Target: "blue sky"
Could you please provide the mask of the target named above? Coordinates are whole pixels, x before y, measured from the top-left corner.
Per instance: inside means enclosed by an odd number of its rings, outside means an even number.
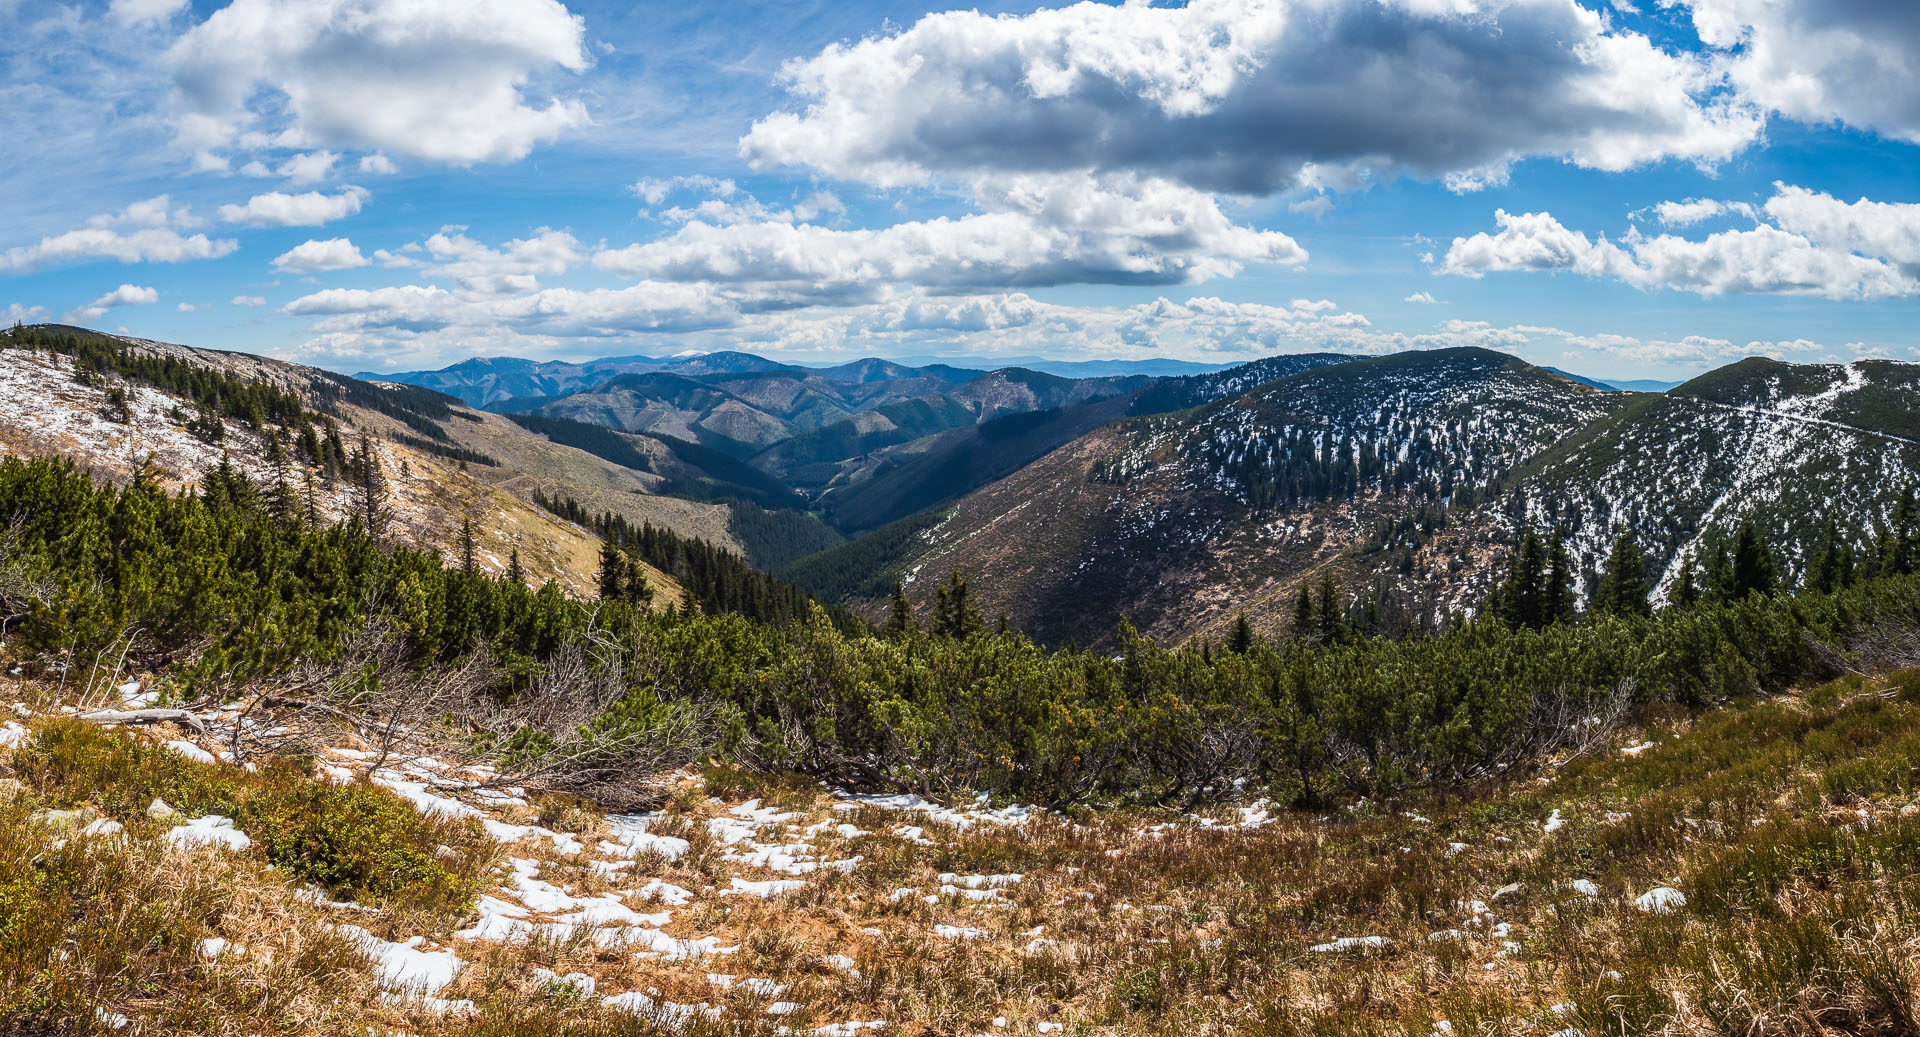
[[[350,371],[436,367],[477,354],[569,358],[736,347],[807,364],[863,356],[1174,357],[1225,363],[1278,352],[1483,344],[1600,377],[1680,377],[1757,352],[1806,363],[1920,354],[1920,5],[1870,0],[1241,0],[968,9],[882,3],[588,3],[581,0],[0,0],[0,103],[8,129],[0,158],[0,304],[9,320],[65,320],[188,344],[253,351]]]

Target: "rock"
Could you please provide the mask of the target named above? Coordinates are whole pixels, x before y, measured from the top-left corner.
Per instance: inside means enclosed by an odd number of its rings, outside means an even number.
[[[173,817],[177,812],[162,799],[156,797],[146,809],[145,813],[150,819],[161,820]]]
[[[88,825],[98,817],[98,812],[90,805],[83,804],[79,807],[69,810],[55,810],[45,809],[36,811],[31,815],[31,819],[46,825],[49,829],[57,833],[65,833]]]

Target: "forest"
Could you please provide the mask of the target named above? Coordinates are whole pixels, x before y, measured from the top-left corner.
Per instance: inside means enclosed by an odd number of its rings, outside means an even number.
[[[855,786],[954,795],[985,791],[1058,806],[1116,801],[1181,806],[1240,795],[1251,786],[1298,805],[1483,777],[1580,744],[1632,708],[1658,703],[1693,709],[1838,674],[1920,630],[1920,583],[1913,523],[1884,532],[1871,565],[1851,565],[1823,588],[1785,589],[1762,544],[1745,533],[1683,604],[1649,610],[1630,541],[1618,545],[1603,599],[1574,610],[1553,550],[1527,540],[1489,610],[1437,633],[1393,639],[1365,634],[1332,588],[1302,600],[1289,637],[1262,641],[1242,627],[1223,644],[1170,649],[1123,628],[1117,655],[1049,648],[983,621],[958,573],[947,580],[932,614],[919,618],[901,597],[884,630],[836,618],[787,585],[738,583],[738,559],[723,566],[699,543],[582,516],[610,535],[600,600],[578,600],[450,563],[434,552],[380,544],[356,519],[324,527],[281,509],[230,467],[175,495],[146,484],[101,485],[66,461],[0,461],[0,617],[18,655],[45,674],[80,682],[101,668],[152,670],[176,699],[232,698],[265,687],[298,664],[338,658],[366,623],[387,622],[403,633],[410,680],[484,653],[494,663],[486,693],[504,701],[528,693],[543,663],[580,648],[624,683],[602,723],[662,726],[681,756],[718,755],[761,769],[794,770]],[[615,573],[628,550],[688,577],[698,609],[656,610]],[[766,595],[759,606],[737,608],[739,595]]]

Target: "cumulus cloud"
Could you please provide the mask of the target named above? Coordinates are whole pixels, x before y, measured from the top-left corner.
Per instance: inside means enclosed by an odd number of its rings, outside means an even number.
[[[297,184],[305,184],[327,179],[339,157],[335,152],[322,150],[295,155],[285,160],[273,170],[276,175],[287,178]]]
[[[76,322],[96,320],[112,309],[120,306],[150,304],[157,303],[159,296],[154,288],[122,283],[118,288],[101,296],[90,303],[68,314],[67,319]]]
[[[261,296],[238,295],[231,300],[231,305],[238,307],[257,307],[266,305],[266,299]]]
[[[9,327],[15,324],[36,323],[44,321],[49,312],[43,307],[35,305],[29,306],[15,302],[9,304],[3,316],[0,316],[0,322]]]
[[[44,238],[34,244],[10,248],[0,255],[0,272],[23,272],[50,265],[108,259],[130,264],[142,262],[171,263],[224,257],[237,249],[238,243],[229,239],[210,239],[200,232],[186,237],[171,228],[151,227],[127,232],[101,227],[90,227]]]
[[[180,312],[187,313],[196,312],[197,308],[195,305],[189,302],[182,302],[177,305],[176,309]]]
[[[903,31],[835,46],[784,67],[783,82],[806,106],[757,121],[741,142],[742,154],[757,165],[792,164],[881,186],[923,184],[944,176],[1094,170],[1163,176],[1200,189],[1263,195],[1292,186],[1345,185],[1372,174],[1440,177],[1462,191],[1502,181],[1511,162],[1529,156],[1554,156],[1594,169],[1619,170],[1670,157],[1710,164],[1726,159],[1758,137],[1762,114],[1725,93],[1709,60],[1666,51],[1571,0],[1196,0],[1183,6],[1080,4],[1014,18],[959,11],[929,15]]]
[[[1862,201],[1849,204],[1796,187],[1780,184],[1764,209],[1774,222],[1749,229],[1720,231],[1697,241],[1669,234],[1648,236],[1631,227],[1618,244],[1568,228],[1548,213],[1512,214],[1496,211],[1497,232],[1455,238],[1439,268],[1442,273],[1476,277],[1495,271],[1564,271],[1597,278],[1611,278],[1646,289],[1664,288],[1703,295],[1750,294],[1802,295],[1861,300],[1920,296],[1920,206]]]
[[[375,175],[390,175],[397,172],[397,166],[384,153],[374,153],[362,157],[358,164],[359,171],[364,174]]]
[[[1682,202],[1664,201],[1654,207],[1654,215],[1662,225],[1677,227],[1690,226],[1733,213],[1751,219],[1758,219],[1754,208],[1745,202],[1728,202],[1712,199],[1690,199]]]
[[[347,237],[322,240],[308,240],[272,260],[272,266],[282,271],[292,273],[317,273],[368,266],[371,262]]]
[[[1418,291],[1406,296],[1403,301],[1407,303],[1423,304],[1430,305],[1437,304],[1437,300],[1430,292],[1422,291]]]
[[[558,276],[586,261],[579,242],[570,233],[541,227],[530,238],[510,240],[496,249],[449,228],[432,236],[424,244],[431,263],[417,263],[409,258],[383,250],[375,255],[385,266],[401,267],[419,265],[452,279],[461,289],[489,295],[534,291],[541,276]]]
[[[1666,6],[1685,6],[1703,43],[1731,52],[1727,65],[1732,82],[1746,97],[1792,118],[1810,122],[1838,121],[1920,144],[1920,67],[1912,57],[1920,51],[1920,6],[1906,0],[1663,0]]]
[[[177,88],[176,127],[184,143],[199,150],[263,145],[298,150],[337,149],[387,153],[458,165],[515,160],[537,145],[589,121],[584,104],[576,98],[544,96],[543,80],[559,72],[583,72],[589,65],[582,20],[557,0],[245,0],[235,0],[186,33],[168,52]]]
[[[1235,273],[1247,262],[1289,265],[1305,262],[1306,252],[1288,235],[1236,224],[1212,196],[1160,178],[1078,175],[984,177],[972,190],[980,211],[955,218],[908,221],[877,229],[838,229],[789,221],[792,212],[758,222],[693,219],[667,237],[595,255],[595,266],[626,276],[667,280],[783,285],[833,295],[880,283],[901,282],[952,289],[1073,283],[1158,284],[1187,283]]]
[[[339,193],[330,195],[319,192],[295,194],[272,192],[252,196],[245,205],[231,204],[220,206],[219,217],[227,223],[241,223],[257,226],[316,226],[357,214],[371,196],[365,189],[351,185]]]

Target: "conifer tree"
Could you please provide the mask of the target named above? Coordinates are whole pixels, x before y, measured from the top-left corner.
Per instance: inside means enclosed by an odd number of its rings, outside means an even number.
[[[977,607],[971,599],[969,581],[956,569],[938,590],[930,628],[936,636],[963,639],[984,629],[984,623]]]
[[[1699,602],[1703,596],[1692,556],[1689,554],[1683,558],[1681,567],[1676,577],[1670,600],[1674,606],[1683,607],[1691,606]]]
[[[1748,519],[1741,526],[1736,536],[1730,568],[1730,598],[1737,600],[1757,594],[1765,595],[1774,593],[1778,588],[1777,570],[1770,551],[1752,520]]]
[[[598,595],[604,601],[614,601],[622,598],[625,585],[626,563],[624,554],[610,539],[601,544],[597,579]]]
[[[1574,623],[1576,616],[1576,606],[1572,580],[1572,562],[1562,534],[1557,529],[1553,534],[1548,553],[1548,570],[1542,592],[1543,608],[1542,626],[1556,623]]]
[[[1305,641],[1313,635],[1313,601],[1311,593],[1307,586],[1303,584],[1299,589],[1295,602],[1292,625],[1292,633],[1295,639]]]
[[[1855,563],[1853,545],[1843,538],[1834,519],[1830,516],[1824,526],[1820,539],[1808,567],[1804,581],[1806,588],[1822,593],[1830,593],[1853,585]]]
[[[1344,614],[1337,600],[1338,594],[1331,574],[1323,572],[1320,584],[1316,612],[1317,635],[1322,643],[1334,643],[1342,638]]]
[[[477,572],[477,548],[473,521],[469,518],[462,520],[459,536],[460,569],[464,574],[472,575]]]
[[[905,594],[903,585],[896,581],[893,591],[889,617],[884,627],[885,634],[891,638],[898,638],[917,630],[917,625],[910,602]]]
[[[1904,488],[1894,507],[1889,525],[1884,533],[1878,554],[1878,573],[1883,576],[1904,575],[1920,570],[1920,501],[1916,500],[1916,485],[1910,482]]]
[[[1649,577],[1645,555],[1631,529],[1616,538],[1605,568],[1596,585],[1593,607],[1596,612],[1617,615],[1648,615],[1652,612],[1648,601]]]
[[[506,582],[516,585],[524,585],[525,577],[518,552],[517,547],[511,550],[505,577]]]
[[[350,466],[353,476],[353,495],[356,512],[367,535],[377,542],[384,537],[390,516],[390,506],[386,481],[377,451],[368,435],[363,432]]]
[[[654,591],[646,575],[643,567],[638,560],[629,559],[625,583],[623,589],[624,597],[638,607],[645,608],[649,607],[654,595]]]
[[[1229,634],[1224,646],[1228,651],[1238,655],[1245,655],[1252,649],[1255,639],[1250,623],[1243,612],[1237,618]]]

